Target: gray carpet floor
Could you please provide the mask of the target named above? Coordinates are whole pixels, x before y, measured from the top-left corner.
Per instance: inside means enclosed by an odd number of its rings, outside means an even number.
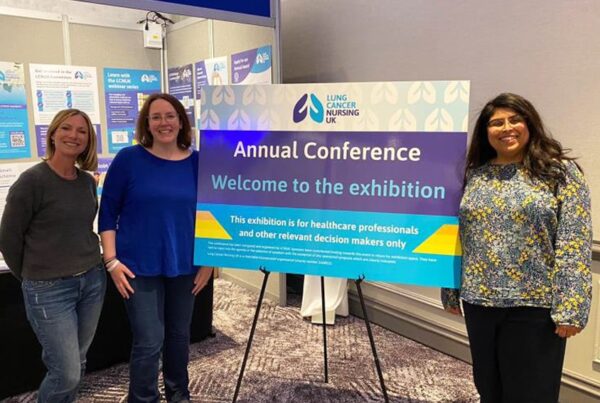
[[[328,344],[329,382],[323,383],[323,340],[321,327],[301,318],[297,306],[280,307],[266,299],[262,308],[239,396],[237,402],[382,402],[383,398],[364,322],[356,317],[337,318],[335,325],[327,328]],[[390,401],[406,403],[439,402],[478,402],[479,398],[472,382],[470,365],[398,335],[374,324],[372,328]],[[213,326],[217,336],[191,346],[190,375],[190,388],[193,402],[228,402],[232,400],[256,305],[257,295],[225,280],[217,279],[215,285]],[[125,402],[128,382],[127,364],[86,375],[79,396],[79,402]],[[32,392],[7,399],[5,403],[34,402],[37,394]]]

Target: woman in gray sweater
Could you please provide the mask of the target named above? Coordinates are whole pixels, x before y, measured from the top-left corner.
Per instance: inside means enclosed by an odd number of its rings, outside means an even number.
[[[92,176],[83,170],[97,169],[96,136],[89,117],[83,112],[75,109],[59,111],[49,126],[46,138],[47,148],[45,160],[22,173],[9,191],[0,227],[0,249],[12,274],[20,280],[28,319],[42,347],[42,358],[48,371],[39,388],[38,402],[74,402],[82,375],[85,370],[86,354],[94,335],[100,314],[106,287],[106,276],[100,253],[98,236],[93,232],[93,223],[97,208],[96,184]]]

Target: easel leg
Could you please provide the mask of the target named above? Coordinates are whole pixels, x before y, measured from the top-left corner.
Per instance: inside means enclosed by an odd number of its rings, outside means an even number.
[[[328,361],[327,350],[326,319],[325,295],[324,279],[323,275],[320,277],[321,287],[322,311],[322,318],[323,334],[324,356],[324,382],[328,384]]]
[[[383,377],[376,349],[373,336],[368,318],[367,312],[361,288],[361,283],[365,277],[361,277],[355,281],[361,305],[368,334],[376,367],[377,372],[379,379],[385,402],[389,402],[388,396]]]
[[[264,275],[263,281],[259,297],[255,314],[244,356],[233,399],[233,403],[236,402],[243,377],[247,360],[251,346],[254,335],[255,330],[259,315],[261,306],[263,300],[268,278],[270,273],[263,267],[259,267],[260,270]]]

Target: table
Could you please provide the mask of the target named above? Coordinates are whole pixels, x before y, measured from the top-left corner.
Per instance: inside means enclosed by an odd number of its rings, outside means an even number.
[[[41,348],[27,320],[20,284],[9,272],[0,272],[0,399],[37,389],[45,373],[45,368],[41,360]],[[124,304],[110,277],[107,283],[107,291],[96,334],[87,356],[87,372],[96,371],[128,360],[131,346],[131,335]],[[209,283],[196,298],[192,321],[191,341],[196,342],[213,335],[212,326],[213,296],[213,279]]]

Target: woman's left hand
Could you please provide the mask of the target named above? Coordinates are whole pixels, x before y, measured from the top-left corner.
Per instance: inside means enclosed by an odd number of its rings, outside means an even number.
[[[198,270],[194,280],[194,286],[192,290],[192,294],[196,295],[203,289],[208,282],[213,272],[213,267],[200,267]]]
[[[582,329],[578,327],[569,325],[557,325],[556,328],[555,332],[559,337],[563,338],[567,338],[575,335],[579,333]]]

